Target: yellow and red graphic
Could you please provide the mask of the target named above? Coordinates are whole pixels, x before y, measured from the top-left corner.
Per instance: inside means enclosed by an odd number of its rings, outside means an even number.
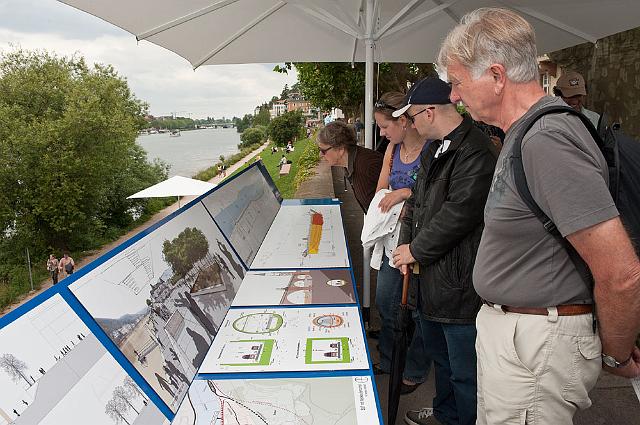
[[[308,242],[308,254],[318,254],[320,242],[322,237],[322,229],[324,221],[322,214],[317,212],[313,212],[311,216],[311,221]]]

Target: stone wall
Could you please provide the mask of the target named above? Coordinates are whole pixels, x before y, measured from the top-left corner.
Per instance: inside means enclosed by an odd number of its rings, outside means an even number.
[[[640,140],[640,27],[601,39],[595,46],[591,43],[587,43],[548,54],[549,58],[565,69],[572,69],[579,72],[584,76],[587,83],[588,95],[586,101],[586,107],[599,113],[604,111],[612,121],[620,122],[625,133]]]

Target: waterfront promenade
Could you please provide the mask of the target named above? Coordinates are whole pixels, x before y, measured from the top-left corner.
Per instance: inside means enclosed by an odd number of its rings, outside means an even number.
[[[129,231],[116,240],[98,249],[93,251],[88,255],[76,261],[76,271],[121,244],[135,235],[166,217],[195,198],[194,196],[186,196],[153,215],[149,220]],[[52,286],[52,281],[48,278],[41,286],[39,290],[33,291],[27,294],[18,301],[5,308],[0,315],[4,315]],[[232,165],[227,170],[227,176],[229,176],[268,146],[268,142],[264,144],[244,157],[239,161]],[[220,175],[218,175],[208,181],[209,183],[218,184],[225,178]]]

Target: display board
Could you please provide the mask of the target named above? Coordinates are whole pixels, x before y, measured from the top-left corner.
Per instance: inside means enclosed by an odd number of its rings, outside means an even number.
[[[27,313],[0,331],[0,424],[70,424],[85,423],[95,425],[113,425],[116,418],[131,423],[152,425],[162,423],[164,416],[100,343],[83,322],[71,309],[61,296],[56,294]]]
[[[254,260],[251,264],[251,269],[310,268],[350,267],[339,205],[282,205]]]
[[[216,334],[244,276],[244,269],[221,233],[201,204],[195,204],[189,209],[122,251],[72,284],[70,288],[73,293],[132,364],[170,407],[177,408]]]
[[[372,378],[368,376],[343,376],[341,377],[273,379],[262,379],[196,380],[191,386],[187,397],[180,408],[173,422],[174,425],[219,425],[228,424],[257,425],[326,424],[375,425],[379,423]]]
[[[283,203],[262,163],[257,163],[148,228],[0,319],[0,424],[132,424],[140,425],[222,423],[263,424],[266,417],[270,424],[311,423],[334,417],[337,423],[378,424],[380,415],[352,277],[339,208],[334,199]],[[265,401],[278,389],[278,403]],[[237,413],[240,422],[224,420]],[[263,372],[281,372],[279,378]]]
[[[256,166],[235,178],[231,183],[224,185],[203,200],[203,203],[230,242],[238,251],[239,255],[247,267],[251,264],[270,227],[280,208],[281,199],[271,180],[265,177],[266,170]]]
[[[242,309],[232,309],[228,313],[218,335],[206,356],[200,368],[200,373],[297,371],[306,371],[360,369],[369,369],[365,342],[357,307],[343,307]]]
[[[237,294],[231,306],[282,305],[321,304],[355,303],[354,285],[352,281],[350,269],[314,269],[308,270],[249,271],[246,275]]]

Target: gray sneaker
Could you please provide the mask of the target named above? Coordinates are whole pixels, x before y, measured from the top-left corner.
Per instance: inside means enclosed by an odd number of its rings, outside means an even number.
[[[411,425],[442,425],[433,415],[433,408],[423,408],[419,410],[411,410],[406,412],[404,420],[406,424]]]

